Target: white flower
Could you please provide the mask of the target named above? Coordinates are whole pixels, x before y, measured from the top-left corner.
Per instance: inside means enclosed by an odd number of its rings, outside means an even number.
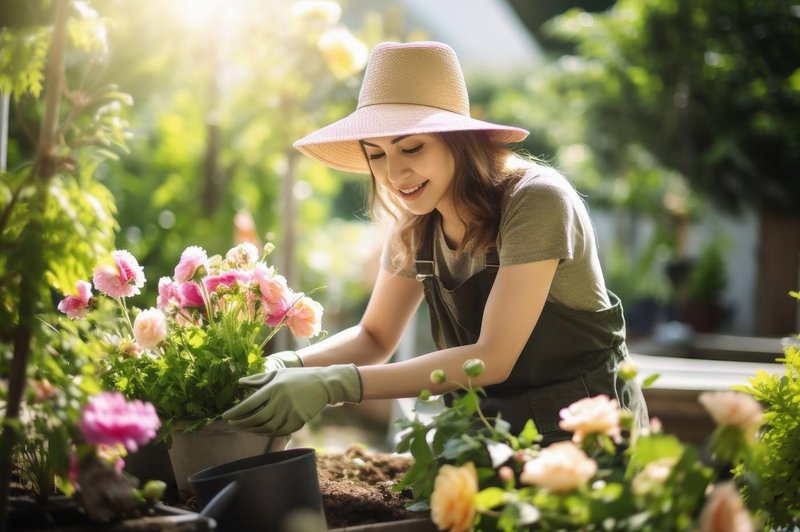
[[[167,332],[166,317],[159,309],[151,308],[143,311],[136,317],[133,326],[133,332],[137,344],[146,349],[150,349],[154,348],[167,337]]]
[[[341,7],[337,2],[329,0],[303,0],[292,3],[291,12],[293,17],[307,21],[313,24],[318,21],[324,25],[329,26],[335,24],[339,21],[341,14]]]
[[[259,256],[259,252],[256,246],[249,242],[245,242],[230,249],[227,253],[225,259],[227,263],[235,267],[246,267],[255,264]]]

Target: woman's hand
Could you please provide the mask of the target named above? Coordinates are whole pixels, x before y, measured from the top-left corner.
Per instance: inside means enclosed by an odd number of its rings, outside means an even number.
[[[308,421],[317,415],[328,405],[336,405],[344,402],[359,403],[362,397],[362,389],[360,375],[355,365],[348,364],[323,367],[301,368],[291,368],[269,371],[240,379],[240,384],[247,386],[259,386],[258,390],[240,403],[223,413],[222,418],[228,421],[231,425],[255,432],[262,432],[277,436],[288,435],[298,430]]]

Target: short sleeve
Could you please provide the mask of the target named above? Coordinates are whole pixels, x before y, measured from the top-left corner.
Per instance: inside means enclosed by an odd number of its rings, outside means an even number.
[[[508,193],[501,219],[498,241],[499,260],[501,265],[509,265],[556,259],[560,261],[573,260],[575,253],[576,229],[575,211],[573,201],[581,201],[565,178],[554,172],[548,172],[534,176],[522,178]]]

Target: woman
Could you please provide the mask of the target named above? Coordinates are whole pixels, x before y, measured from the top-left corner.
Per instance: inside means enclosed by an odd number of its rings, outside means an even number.
[[[604,392],[634,412],[640,425],[646,418],[645,404],[636,383],[625,383],[617,376],[619,364],[627,358],[621,303],[606,290],[598,259],[594,231],[583,201],[565,178],[553,170],[513,154],[505,145],[525,139],[527,130],[471,119],[467,91],[455,51],[440,42],[407,43],[381,43],[371,53],[355,113],[295,142],[297,149],[335,169],[371,174],[373,187],[372,204],[393,215],[395,222],[382,252],[382,267],[361,324],[299,351],[277,353],[267,357],[265,372],[241,381],[260,389],[222,416],[236,426],[281,436],[295,431],[329,404],[414,396],[427,387],[435,394],[451,392],[466,359],[481,358],[486,370],[472,382],[487,389],[482,406],[487,415],[500,415],[518,432],[531,417],[547,443],[570,437],[558,428],[559,410],[577,400]],[[433,337],[439,350],[404,361],[385,365],[424,296],[429,306]],[[443,369],[451,382],[433,385],[428,377],[434,369]]]

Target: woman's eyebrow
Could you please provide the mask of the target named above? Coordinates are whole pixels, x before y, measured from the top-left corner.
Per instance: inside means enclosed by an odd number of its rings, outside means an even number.
[[[395,144],[406,138],[413,135],[410,134],[409,135],[405,135],[399,136],[390,141],[391,144]],[[366,141],[361,141],[362,144],[370,146],[379,148],[380,146],[377,145]]]

